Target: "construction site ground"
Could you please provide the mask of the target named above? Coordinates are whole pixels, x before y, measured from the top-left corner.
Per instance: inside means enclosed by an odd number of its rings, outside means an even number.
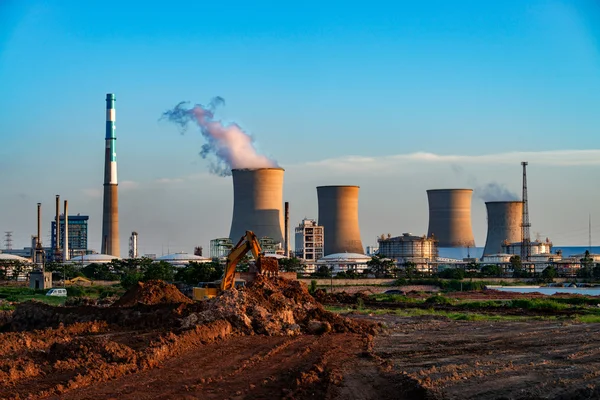
[[[0,398],[103,399],[315,399],[575,399],[600,397],[600,324],[575,322],[563,313],[553,316],[548,313],[538,316],[523,311],[518,320],[456,320],[440,315],[399,316],[396,309],[362,310],[354,305],[334,306],[343,310],[345,318],[327,313],[298,286],[279,283],[246,294],[234,293],[205,304],[189,303],[170,287],[157,285],[142,294],[126,294],[116,306],[100,308],[87,307],[59,308],[36,304],[23,306],[7,319],[9,329],[0,335]],[[494,313],[507,318],[515,317],[514,309],[496,309]],[[465,294],[465,298],[479,298],[485,294]],[[149,304],[135,303],[141,299]]]

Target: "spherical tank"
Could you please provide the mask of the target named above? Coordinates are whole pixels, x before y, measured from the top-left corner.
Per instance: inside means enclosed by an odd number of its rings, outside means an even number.
[[[353,253],[364,254],[360,233],[358,215],[358,206],[359,186],[321,186],[317,187],[318,203],[318,224],[324,227],[324,255],[339,253]]]
[[[429,238],[432,234],[439,243],[438,247],[474,247],[475,245],[471,221],[471,201],[473,189],[436,189],[427,191],[429,206],[429,221],[428,236]]]
[[[488,225],[486,242],[483,255],[498,254],[502,252],[502,243],[506,241],[513,243],[521,241],[521,231],[523,204],[521,201],[492,201],[486,203]]]
[[[277,242],[283,243],[283,188],[284,168],[259,168],[257,169],[232,169],[234,193],[233,215],[230,233],[231,240],[235,243],[244,235],[246,230],[252,230],[259,238],[266,237],[271,238]]]

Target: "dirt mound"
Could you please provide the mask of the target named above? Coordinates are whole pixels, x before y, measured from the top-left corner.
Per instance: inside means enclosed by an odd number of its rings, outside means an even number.
[[[148,305],[158,304],[181,303],[193,303],[190,299],[181,293],[175,286],[159,280],[152,280],[145,282],[140,282],[129,290],[118,300],[112,306],[123,307],[129,307],[134,306],[140,303]]]
[[[338,303],[347,304],[356,304],[359,299],[367,300],[369,296],[368,292],[364,290],[353,294],[350,294],[346,292],[328,293],[321,289],[315,290],[314,296],[320,303],[325,304],[334,304]]]

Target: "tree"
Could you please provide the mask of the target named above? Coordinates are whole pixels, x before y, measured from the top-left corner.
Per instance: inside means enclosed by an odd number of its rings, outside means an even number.
[[[406,276],[409,279],[415,275],[417,271],[416,267],[416,263],[410,261],[406,261],[403,265],[404,265],[404,268]]]
[[[175,272],[174,266],[167,262],[162,261],[152,263],[145,268],[143,272],[143,281],[155,280],[172,281],[174,280]]]
[[[465,277],[465,273],[463,269],[459,268],[447,268],[437,273],[439,277],[445,279],[451,279],[460,280],[464,278]]]
[[[577,276],[581,277],[588,278],[593,276],[593,259],[590,255],[590,254],[589,250],[586,250],[584,256],[580,261],[581,263],[581,267],[577,274]]]
[[[319,266],[316,272],[312,274],[312,276],[317,277],[323,278],[327,278],[331,277],[331,270],[326,265],[322,265],[320,266]]]
[[[299,259],[295,257],[291,258],[283,258],[278,260],[280,269],[281,270],[285,272],[300,272],[302,268],[302,267],[301,263]]]
[[[85,277],[94,280],[106,280],[110,281],[119,280],[120,276],[111,269],[111,263],[92,263],[82,268],[81,271]]]
[[[555,277],[556,279],[557,273],[557,272],[554,266],[551,265],[547,267],[542,271],[542,278],[547,282],[552,282]]]
[[[213,261],[206,263],[189,262],[187,266],[178,270],[175,276],[175,280],[189,284],[196,284],[199,282],[209,282],[217,280],[221,278],[223,274],[224,268],[217,260],[213,260]]]
[[[480,272],[482,276],[489,277],[501,277],[503,274],[502,268],[498,265],[494,265],[488,264],[490,265],[485,265],[481,267]]]
[[[390,259],[383,257],[379,255],[375,255],[366,263],[369,269],[377,278],[385,276],[390,274],[395,265],[394,261]]]
[[[528,276],[528,273],[523,269],[521,260],[520,256],[516,255],[515,255],[511,257],[509,261],[511,265],[513,272],[513,277],[517,278],[526,277]]]

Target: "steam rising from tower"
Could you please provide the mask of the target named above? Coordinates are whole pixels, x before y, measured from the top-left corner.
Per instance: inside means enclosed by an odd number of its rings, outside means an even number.
[[[105,162],[104,185],[102,236],[101,253],[120,257],[118,215],[118,192],[116,150],[115,117],[115,95],[109,93],[106,97],[106,126],[105,149]]]
[[[213,154],[217,159],[211,161],[210,172],[223,176],[231,175],[231,169],[260,168],[278,168],[277,162],[263,155],[259,154],[254,146],[254,139],[238,125],[234,123],[226,124],[214,119],[214,112],[218,106],[224,104],[224,99],[216,96],[206,107],[198,104],[190,108],[188,102],[181,102],[172,109],[164,112],[161,119],[165,119],[180,126],[182,133],[186,131],[188,125],[191,121],[197,124],[206,142],[202,147],[200,154],[204,159]]]

